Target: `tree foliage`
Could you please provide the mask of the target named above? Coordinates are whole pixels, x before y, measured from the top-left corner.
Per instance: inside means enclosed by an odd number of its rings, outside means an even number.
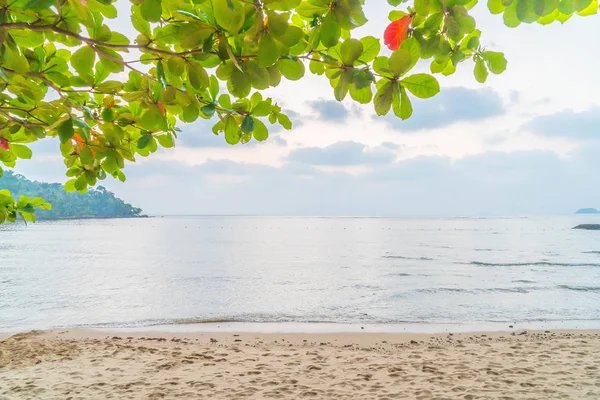
[[[382,55],[380,37],[351,37],[352,30],[367,23],[363,10],[364,0],[131,0],[130,20],[138,35],[132,38],[111,29],[106,21],[118,17],[114,0],[0,0],[0,85],[0,163],[12,168],[18,159],[32,158],[28,144],[48,136],[58,138],[69,178],[65,190],[83,192],[109,175],[124,181],[125,163],[175,145],[179,124],[201,119],[214,119],[213,130],[231,145],[268,139],[268,125],[277,124],[291,130],[291,121],[272,98],[264,97],[260,92],[279,85],[282,79],[298,81],[308,72],[327,77],[338,102],[348,98],[362,104],[372,103],[378,116],[392,113],[404,120],[412,115],[411,97],[430,98],[441,90],[434,74],[452,75],[461,63],[471,61],[477,81],[485,82],[489,73],[500,74],[508,64],[503,54],[483,48],[480,31],[469,12],[479,0],[388,0],[392,22],[385,43],[394,51],[390,56]],[[493,14],[501,14],[506,26],[515,27],[522,23],[564,22],[574,15],[596,14],[599,0],[488,0],[487,6]],[[10,215],[20,208],[8,192],[1,192],[0,215]],[[431,74],[411,72],[419,60],[429,63]]]
[[[76,193],[69,193],[65,191],[63,185],[56,183],[46,183],[31,181],[22,176],[8,171],[0,180],[0,185],[14,194],[23,196],[21,201],[34,206],[41,202],[43,209],[36,212],[35,217],[39,220],[47,220],[77,218],[107,218],[142,217],[142,210],[124,202],[102,186],[90,190],[84,194]],[[54,205],[50,208],[46,202],[42,202],[41,197]]]

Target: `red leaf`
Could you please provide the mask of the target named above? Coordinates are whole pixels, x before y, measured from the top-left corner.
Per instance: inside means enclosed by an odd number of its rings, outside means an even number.
[[[390,50],[397,50],[400,46],[403,41],[407,38],[410,25],[412,21],[412,17],[410,15],[406,15],[400,19],[392,22],[386,29],[384,33],[384,42]]]
[[[111,108],[115,105],[115,101],[113,96],[111,94],[110,96],[106,96],[103,98],[103,102],[106,108]]]
[[[163,104],[161,104],[163,103],[159,101],[158,100],[157,105],[162,115],[165,116],[165,109]]]
[[[8,142],[6,139],[2,138],[0,138],[0,149],[7,151],[9,151],[9,147]]]

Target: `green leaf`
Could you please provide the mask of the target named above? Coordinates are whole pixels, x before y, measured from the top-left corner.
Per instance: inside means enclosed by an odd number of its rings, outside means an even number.
[[[81,162],[84,165],[93,165],[94,163],[94,156],[89,146],[83,146],[80,151],[80,154],[79,154]]]
[[[199,64],[195,62],[191,61],[187,63],[188,79],[192,87],[197,90],[200,91],[208,87],[210,83],[209,81],[209,77],[205,69]]]
[[[0,66],[0,78],[1,78],[6,82],[11,82],[6,74],[5,70]]]
[[[101,166],[104,170],[105,171],[110,174],[113,174],[117,172],[119,168],[115,157],[114,152],[110,151],[112,152],[107,153],[107,155]],[[148,136],[150,135],[145,135]]]
[[[539,16],[535,11],[536,5],[537,0],[513,0],[516,4],[516,11],[517,17],[520,21],[528,23],[536,22]]]
[[[167,83],[166,79],[163,65],[162,61],[158,61],[156,68],[157,77],[163,89],[167,87]]]
[[[378,56],[381,48],[380,41],[376,38],[372,36],[367,36],[359,39],[363,46],[363,51],[359,59],[359,60],[363,62],[368,63],[374,60],[376,56]]]
[[[349,65],[349,66],[353,65],[356,60],[360,57],[363,51],[363,45],[359,40],[355,39],[346,39],[342,44],[340,50],[341,60],[344,65]]]
[[[149,134],[143,134],[139,139],[137,143],[138,150],[139,149],[143,149],[147,147],[150,143],[152,136]]]
[[[161,0],[145,0],[141,3],[140,8],[141,14],[147,21],[152,22],[158,22],[161,20],[162,10],[162,4]]]
[[[174,13],[176,13],[189,17],[198,21],[204,22],[208,22],[207,19],[201,16],[191,13],[187,11],[181,10],[175,10]]]
[[[212,0],[212,7],[217,24],[232,34],[237,34],[241,29],[245,21],[245,14],[243,4],[238,1],[231,2],[227,0]]]
[[[286,31],[285,35],[279,38],[280,40],[285,46],[290,48],[296,46],[300,43],[304,36],[304,31],[299,27],[292,25],[291,24]],[[291,52],[294,52],[293,48]],[[297,52],[293,54],[298,54]]]
[[[409,76],[405,78],[401,81],[402,86],[411,92],[415,96],[419,98],[426,99],[434,96],[440,91],[440,87],[438,82],[435,77],[428,74],[421,73]]]
[[[276,62],[277,67],[281,74],[289,80],[295,81],[300,79],[304,76],[305,72],[305,67],[303,63],[299,60],[285,59],[281,59]]]
[[[357,88],[355,84],[350,85],[350,95],[353,100],[361,104],[366,104],[370,103],[373,98],[373,94],[371,85],[360,88]]]
[[[390,71],[389,66],[389,60],[387,57],[381,56],[377,56],[379,57],[376,57],[373,63],[373,68],[375,72],[381,75],[389,77],[393,77],[393,75]]]
[[[142,114],[141,125],[144,129],[151,130],[155,129],[157,126],[161,117],[160,110],[156,106],[152,106]]]
[[[111,80],[109,81],[105,81],[97,85],[96,89],[99,91],[107,93],[112,93],[117,92],[121,90],[123,85],[120,81],[115,81]]]
[[[216,101],[219,91],[219,86],[218,79],[214,76],[210,76],[209,91],[212,99]]]
[[[321,43],[327,48],[335,46],[339,42],[341,35],[341,28],[339,25],[332,12],[329,12],[323,19],[321,23],[320,36]]]
[[[259,141],[263,141],[267,139],[269,135],[268,134],[268,130],[264,123],[260,120],[257,118],[253,118],[254,127],[253,131],[253,135],[255,139]]]
[[[577,10],[577,15],[582,16],[588,16],[597,14],[599,6],[598,5],[598,0],[593,0],[589,5],[581,10]],[[577,8],[577,3],[576,6]]]
[[[506,26],[511,27],[516,27],[520,25],[521,21],[517,14],[517,1],[513,0],[511,4],[508,6],[504,12],[503,17],[504,22]]]
[[[52,5],[53,1],[51,0],[29,0],[25,5],[24,9],[35,10],[33,11],[41,10],[45,8],[48,8]]]
[[[263,68],[274,64],[280,56],[279,51],[277,46],[270,33],[267,33],[261,40],[259,44],[259,48],[257,58],[259,66]]]
[[[387,115],[392,105],[393,95],[394,90],[397,90],[397,83],[393,83],[388,80],[379,89],[375,95],[374,100],[374,104],[377,115],[382,116]]]
[[[214,115],[216,108],[215,104],[211,103],[202,107],[201,110],[205,115],[210,116]]]
[[[395,115],[403,120],[405,120],[411,117],[413,112],[412,105],[410,99],[407,94],[405,89],[402,87],[393,92],[393,110]]]
[[[598,0],[573,0],[574,4],[575,11],[579,13],[587,9],[590,5],[596,10],[598,9]]]
[[[251,84],[250,80],[247,75],[240,71],[236,69],[232,73],[231,79],[227,83],[228,90],[235,96],[241,98],[246,97],[250,93],[251,89]]]
[[[561,0],[558,6],[558,8],[561,13],[569,15],[575,12],[575,1],[573,0]]]
[[[325,63],[322,62],[318,60],[312,60],[309,63],[309,67],[310,71],[314,74],[321,75],[325,72]]]
[[[330,7],[330,2],[324,2],[326,1],[317,2],[308,0],[305,0],[296,8],[296,12],[301,16],[307,19],[311,20],[316,17],[319,17],[328,12]]]
[[[80,74],[93,74],[92,69],[94,65],[95,61],[95,51],[89,46],[85,45],[72,54],[70,62],[74,69]]]
[[[31,159],[32,155],[32,152],[30,148],[26,146],[18,144],[12,144],[11,143],[10,148],[13,153],[17,158],[26,159]]]
[[[199,110],[198,106],[196,102],[192,102],[185,107],[183,107],[181,118],[182,117],[183,122],[194,122],[199,116]]]
[[[412,62],[412,57],[409,51],[405,49],[398,49],[390,56],[389,61],[389,70],[395,77],[399,77],[405,74],[410,69]]]
[[[493,14],[499,14],[503,12],[506,8],[506,7],[503,2],[503,0],[488,0],[488,3],[487,3],[489,11]]]
[[[178,57],[170,57],[167,62],[167,67],[170,73],[176,76],[181,76],[185,70],[186,63],[185,62],[182,58]]]
[[[483,59],[485,60],[488,68],[492,73],[496,74],[500,74],[506,70],[507,65],[507,61],[503,53],[499,52],[488,51],[484,51],[482,54]]]
[[[405,50],[409,52],[411,57],[411,61],[408,70],[413,68],[421,57],[421,46],[418,41],[414,37],[410,37],[403,42],[400,47],[401,50]]]
[[[345,70],[340,76],[336,86],[334,90],[334,95],[337,101],[343,101],[347,94],[349,90],[350,84],[352,77],[352,70]]]
[[[287,14],[282,14],[271,11],[267,11],[267,25],[269,32],[271,32],[277,37],[281,37],[285,35],[289,25],[288,18]]]
[[[67,87],[71,86],[71,83],[69,78],[63,74],[56,72],[50,71],[46,73],[46,77],[49,79],[54,83],[60,87]]]
[[[165,134],[155,136],[155,138],[163,148],[171,148],[175,146],[173,135],[169,133]]]
[[[102,119],[106,122],[112,122],[114,119],[115,112],[114,111],[112,108],[106,108],[102,110],[101,115]]]
[[[240,130],[238,125],[235,119],[231,115],[227,115],[224,120],[224,127],[225,139],[228,144],[234,145],[240,142]]]
[[[488,71],[485,64],[484,60],[481,58],[477,57],[475,61],[475,65],[474,74],[477,81],[484,84],[487,79],[488,75]]]
[[[67,119],[58,125],[56,129],[61,143],[63,143],[63,144],[67,142],[72,138],[74,134],[73,121],[72,119]]]
[[[293,129],[292,128],[292,123],[288,116],[284,114],[279,113],[278,115],[277,113],[277,120],[282,127],[287,130]]]
[[[246,115],[242,123],[240,128],[243,133],[250,133],[254,131],[255,127],[254,119],[250,115]]]
[[[428,15],[429,13],[430,7],[429,0],[415,0],[414,3],[414,7],[417,14],[424,15]]]
[[[560,0],[536,0],[534,9],[536,14],[542,17],[550,14],[554,12],[557,8],[559,4]]]

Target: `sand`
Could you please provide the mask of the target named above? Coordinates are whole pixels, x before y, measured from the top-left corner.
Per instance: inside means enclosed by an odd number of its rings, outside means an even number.
[[[266,398],[287,399],[308,398],[369,399],[600,399],[600,331],[487,333],[427,335],[387,334],[351,334],[159,333],[122,333],[74,330],[68,331],[34,332],[15,335],[0,342],[0,399],[212,399]]]

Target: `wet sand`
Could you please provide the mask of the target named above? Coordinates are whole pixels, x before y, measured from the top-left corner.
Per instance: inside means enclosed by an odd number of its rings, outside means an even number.
[[[266,398],[289,399],[305,398],[326,399],[600,399],[600,331],[547,331],[445,334],[357,333],[292,333],[288,334],[222,333],[111,332],[104,330],[70,330],[25,333],[6,338],[0,344],[0,400],[29,398],[42,399],[211,399]]]

